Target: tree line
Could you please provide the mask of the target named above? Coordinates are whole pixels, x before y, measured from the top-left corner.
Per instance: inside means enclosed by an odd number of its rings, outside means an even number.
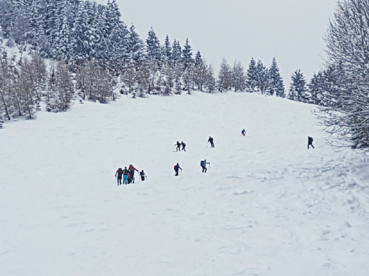
[[[257,92],[266,95],[284,97],[293,100],[321,106],[316,113],[331,135],[337,137],[345,146],[349,145],[354,148],[369,148],[368,125],[369,32],[369,17],[366,12],[369,8],[369,0],[340,0],[334,19],[330,23],[325,39],[328,58],[325,67],[311,78],[308,84],[301,70],[295,71],[291,77],[290,89],[286,92],[275,57],[269,67],[252,58],[246,71],[240,62],[236,60],[232,66],[223,58],[217,78],[211,64],[207,63],[199,51],[194,54],[188,38],[182,47],[178,40],[170,41],[168,35],[162,44],[152,28],[150,29],[145,40],[141,39],[133,25],[129,27],[121,20],[121,15],[115,0],[108,1],[106,5],[101,5],[94,2],[77,0],[0,0],[0,45],[4,39],[7,47],[17,47],[20,57],[9,56],[4,48],[0,49],[1,66],[0,73],[0,127],[5,120],[17,117],[33,118],[42,100],[46,103],[47,110],[57,112],[66,110],[70,107],[72,99],[86,99],[106,103],[118,96],[115,91],[121,94],[133,93],[141,98],[151,94],[160,95],[170,95],[197,90],[212,93],[216,91]],[[44,59],[48,59],[48,67]]]

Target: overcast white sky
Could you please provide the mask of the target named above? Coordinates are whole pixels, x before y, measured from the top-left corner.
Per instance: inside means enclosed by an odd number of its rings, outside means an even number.
[[[336,8],[336,0],[185,0],[116,0],[122,13],[122,19],[128,26],[134,24],[142,39],[146,39],[147,33],[152,25],[162,44],[167,34],[172,42],[174,38],[180,41],[182,47],[187,37],[195,53],[198,49],[208,62],[212,63],[217,74],[222,58],[226,58],[229,64],[233,64],[234,60],[240,60],[246,70],[252,56],[269,67],[273,57],[276,57],[286,88],[289,88],[291,74],[297,69],[301,69],[309,81],[313,74],[321,68],[325,58],[323,36]],[[97,0],[98,3],[106,4],[107,0]]]

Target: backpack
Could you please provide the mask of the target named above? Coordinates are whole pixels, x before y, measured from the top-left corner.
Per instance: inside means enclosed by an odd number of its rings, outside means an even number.
[[[204,165],[205,161],[201,161],[200,164],[200,165],[202,168],[205,164]]]
[[[122,175],[123,173],[123,171],[120,167],[118,170],[118,175]]]
[[[174,170],[177,170],[177,165],[175,165],[174,168]]]

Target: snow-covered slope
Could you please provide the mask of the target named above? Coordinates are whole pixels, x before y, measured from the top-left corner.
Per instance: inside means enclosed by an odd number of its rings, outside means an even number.
[[[325,275],[369,275],[369,166],[365,156],[349,150],[337,152],[325,142],[324,135],[311,112],[313,106],[278,98],[247,94],[196,94],[145,99],[123,98],[108,105],[86,102],[82,105],[77,104],[67,113],[53,113],[39,112],[37,120],[7,123],[0,132],[0,265],[1,275],[110,275]],[[116,186],[114,175],[117,168],[131,164],[147,172],[148,181],[124,186]],[[187,143],[187,152],[174,152],[174,143],[178,140]],[[201,173],[200,160],[206,159],[212,164],[207,174]],[[178,161],[183,169],[182,175],[174,177],[173,167]],[[308,135],[313,136],[315,149],[306,149]],[[209,134],[215,139],[215,148],[206,147]],[[248,134],[244,138],[239,131],[245,127]]]

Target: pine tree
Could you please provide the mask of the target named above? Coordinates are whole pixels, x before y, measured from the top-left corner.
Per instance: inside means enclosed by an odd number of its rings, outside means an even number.
[[[88,22],[89,21],[85,4],[85,2],[80,2],[77,13],[73,28],[71,34],[71,42],[73,46],[73,51],[72,55],[77,64],[82,63],[87,59],[89,59],[91,54],[91,40],[90,36],[91,32],[90,26]]]
[[[172,59],[172,49],[169,39],[168,35],[167,34],[164,47],[165,59],[167,63],[171,63]]]
[[[272,64],[269,70],[269,83],[268,92],[266,92],[270,95],[274,95],[274,94],[279,97],[285,97],[285,91],[282,77],[280,75],[276,60],[277,59],[273,58]]]
[[[172,61],[174,65],[180,64],[182,61],[182,49],[180,45],[179,41],[174,40],[172,51]]]
[[[154,61],[159,65],[162,59],[162,55],[161,50],[160,43],[153,29],[152,27],[148,33],[148,37],[146,40],[146,54],[149,61]]]
[[[192,49],[190,45],[189,44],[188,39],[186,39],[186,43],[182,52],[183,56],[183,62],[184,70],[185,70],[192,65],[193,61],[192,54]]]
[[[302,102],[308,102],[310,97],[306,87],[306,81],[304,76],[301,70],[296,70],[298,71],[295,71],[291,78],[292,82],[290,88],[290,92],[288,96],[288,99]]]
[[[314,75],[308,85],[308,89],[311,95],[311,102],[312,104],[321,105],[322,103],[322,99],[324,91],[323,90],[323,76],[322,72],[318,72],[318,74],[314,74]]]
[[[269,87],[269,71],[263,64],[260,60],[257,62],[256,69],[256,74],[255,72],[256,78],[256,88],[263,94],[265,94]]]
[[[193,77],[193,83],[197,85],[197,87],[201,92],[203,89],[203,85],[205,81],[206,75],[206,65],[202,58],[200,51],[198,51],[195,58],[193,72],[194,76]]]
[[[256,63],[253,57],[250,62],[249,67],[247,71],[247,78],[246,85],[249,91],[250,92],[254,92],[254,91],[257,86],[258,80],[257,78]]]
[[[139,37],[135,30],[135,27],[132,25],[129,30],[127,42],[127,54],[128,58],[132,59],[134,66],[138,66],[140,63],[145,57],[144,46],[143,42]]]

